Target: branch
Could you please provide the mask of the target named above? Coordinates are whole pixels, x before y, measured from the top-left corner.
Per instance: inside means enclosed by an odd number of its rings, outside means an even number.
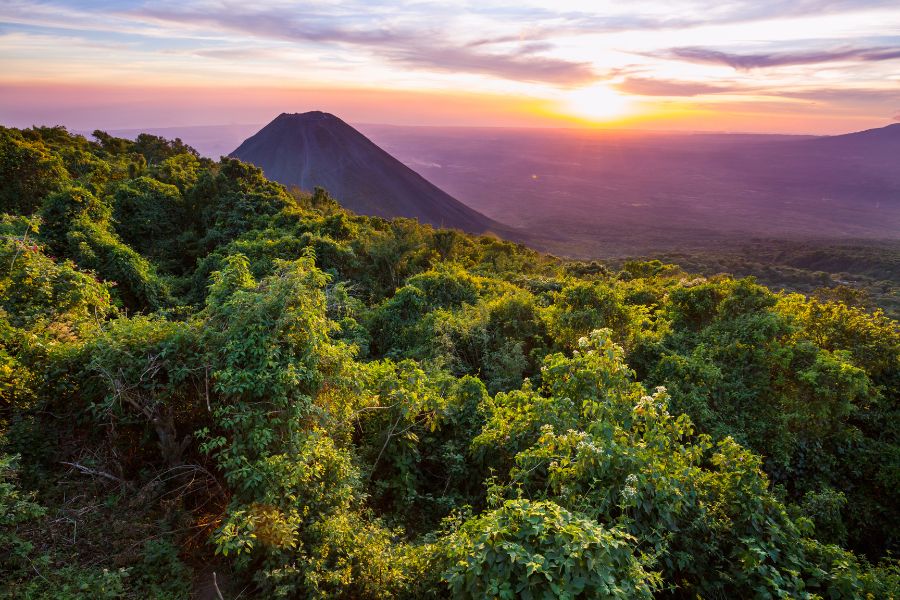
[[[92,469],[78,463],[64,462],[60,463],[69,466],[86,475],[97,476],[126,485],[126,481],[120,478],[106,472]]]
[[[217,596],[219,600],[224,600],[223,596],[219,587],[217,583],[217,578],[216,573],[214,570],[212,573],[212,579],[214,588]]]

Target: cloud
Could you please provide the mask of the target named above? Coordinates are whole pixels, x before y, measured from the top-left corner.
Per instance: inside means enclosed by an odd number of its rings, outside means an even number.
[[[625,78],[614,86],[620,91],[629,94],[647,96],[690,97],[706,95],[725,94],[754,96],[753,102],[778,102],[805,101],[839,107],[849,107],[853,108],[866,107],[870,111],[889,110],[900,101],[900,90],[884,88],[866,87],[837,88],[833,87],[800,87],[792,89],[759,85],[742,85],[728,81],[713,83],[660,79],[632,76]]]
[[[619,6],[587,3],[489,0],[462,4],[415,0],[388,2],[384,0],[271,0],[260,4],[238,0],[97,0],[88,4],[78,0],[0,0],[0,20],[17,27],[84,30],[91,38],[126,40],[137,52],[194,55],[222,61],[272,60],[278,68],[308,56],[313,72],[320,66],[331,78],[338,60],[359,71],[374,63],[373,71],[413,69],[446,73],[478,74],[508,80],[541,83],[562,87],[582,85],[607,78],[635,75],[617,85],[623,91],[640,95],[686,97],[745,91],[726,81],[704,83],[640,77],[643,72],[678,78],[677,72],[648,68],[647,60],[639,72],[630,65],[613,70],[603,51],[727,66],[743,71],[755,69],[838,61],[887,61],[900,57],[900,37],[887,35],[894,21],[866,13],[861,18],[873,20],[871,35],[860,33],[851,41],[840,41],[848,34],[842,30],[827,38],[809,41],[819,48],[790,51],[783,48],[748,53],[723,51],[701,37],[676,35],[657,52],[644,52],[638,47],[605,47],[602,38],[584,42],[597,45],[595,53],[565,55],[575,36],[617,32],[647,32],[641,39],[653,44],[651,32],[782,18],[896,9],[898,0],[796,0],[785,6],[783,0],[722,0],[713,6],[703,0],[674,0],[671,7],[654,0],[638,0]],[[176,68],[208,69],[208,62],[178,63],[173,59]]]
[[[279,58],[279,53],[271,49],[257,48],[209,48],[207,49],[199,49],[190,51],[189,53],[199,57],[219,59],[231,61],[250,59],[256,59],[261,60],[268,59]]]
[[[142,17],[172,23],[224,29],[260,38],[293,42],[328,43],[352,46],[366,50],[389,61],[409,66],[446,71],[484,74],[512,80],[549,83],[566,86],[584,84],[597,78],[589,63],[542,56],[552,45],[544,42],[516,40],[514,48],[491,52],[482,47],[514,41],[509,38],[481,40],[468,45],[461,45],[446,39],[436,30],[403,28],[386,22],[356,24],[353,19],[333,15],[304,13],[301,18],[295,18],[284,11],[242,10],[217,11],[151,7],[143,7],[134,13]]]
[[[598,76],[588,63],[573,62],[549,57],[536,56],[526,49],[520,52],[509,54],[493,54],[473,52],[463,48],[420,46],[422,47],[394,48],[383,50],[383,54],[390,60],[415,67],[421,67],[452,72],[482,73],[513,80],[550,83],[567,86],[581,84],[596,80]]]
[[[351,20],[336,15],[306,11],[301,15],[285,10],[243,10],[238,6],[230,5],[217,8],[211,7],[192,7],[168,8],[156,5],[146,6],[127,13],[132,16],[182,26],[201,26],[216,30],[227,30],[264,38],[291,41],[330,42],[367,45],[372,44],[399,43],[410,40],[414,36],[399,31],[394,28],[374,22],[367,26],[354,24]]]
[[[893,120],[900,122],[900,111],[899,109],[895,115],[894,113]]]
[[[689,62],[705,64],[720,64],[729,66],[737,70],[747,70],[759,68],[813,64],[841,61],[872,62],[900,59],[900,48],[883,47],[867,48],[847,48],[843,49],[745,54],[730,53],[701,47],[680,47],[653,54],[653,56],[683,60]]]
[[[835,105],[864,106],[893,106],[900,98],[900,91],[891,89],[877,88],[809,88],[797,90],[777,90],[771,91],[766,95],[802,100],[807,100]]]
[[[897,0],[791,0],[721,0],[713,4],[706,0],[675,0],[661,7],[659,0],[631,0],[620,5],[625,8],[620,12],[614,2],[611,8],[597,1],[596,6],[581,10],[566,10],[563,5],[555,7],[545,1],[541,7],[531,3],[502,4],[498,6],[486,1],[467,7],[466,11],[502,21],[529,22],[528,35],[537,38],[568,35],[685,29],[709,25],[727,25],[786,18],[818,17],[824,15],[851,14],[883,9],[896,9]]]
[[[747,91],[746,88],[730,85],[710,84],[698,82],[681,81],[634,77],[629,77],[615,86],[618,90],[630,94],[646,96],[669,96],[690,97],[709,94],[731,93]]]
[[[692,3],[696,9],[710,15],[709,20],[720,20],[730,22],[740,22],[753,20],[770,19],[774,17],[800,17],[814,15],[851,13],[886,8],[890,9],[896,7],[896,0],[793,0],[789,3],[782,0],[728,0],[717,3],[716,9],[710,10],[710,3],[706,0],[698,0]]]

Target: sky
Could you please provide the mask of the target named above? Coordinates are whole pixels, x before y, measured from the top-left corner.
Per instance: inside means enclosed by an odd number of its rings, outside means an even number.
[[[193,0],[118,1],[100,0],[0,0],[0,123],[13,126],[60,124],[85,130],[268,122],[280,112],[329,111],[351,122],[420,125],[579,127],[832,134],[877,127],[900,121],[900,0],[633,0],[613,2],[578,0],[379,1]]]

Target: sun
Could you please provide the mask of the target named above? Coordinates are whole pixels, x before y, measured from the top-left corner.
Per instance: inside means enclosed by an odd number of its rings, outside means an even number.
[[[596,85],[578,89],[566,93],[563,98],[563,107],[566,112],[581,118],[596,121],[601,121],[613,119],[623,116],[627,113],[630,107],[630,103],[628,98],[603,85]]]

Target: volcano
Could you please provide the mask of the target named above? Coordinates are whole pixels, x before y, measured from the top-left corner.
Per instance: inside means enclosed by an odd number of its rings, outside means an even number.
[[[268,178],[288,186],[294,186],[310,191],[317,187],[324,188],[345,207],[359,214],[388,218],[401,217],[414,218],[437,227],[452,228],[478,234],[505,229],[502,225],[460,202],[393,157],[343,120],[329,113],[314,111],[294,114],[283,113],[239,146],[230,156],[260,167]]]

